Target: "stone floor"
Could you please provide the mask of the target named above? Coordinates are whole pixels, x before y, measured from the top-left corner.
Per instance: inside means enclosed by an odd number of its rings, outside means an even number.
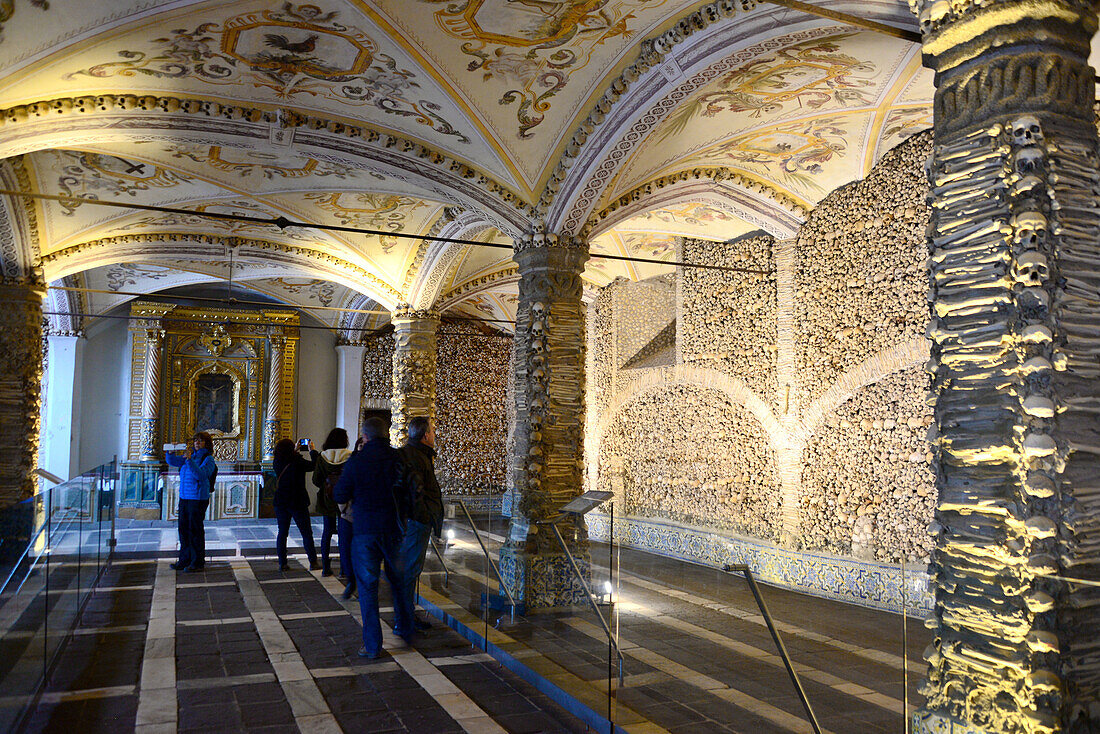
[[[482,608],[482,592],[498,590],[474,536],[456,523],[457,538],[444,549],[448,573],[431,553],[421,585],[422,606],[449,626],[438,623],[411,648],[398,648],[387,631],[388,654],[375,661],[359,660],[358,604],[339,599],[339,582],[308,571],[299,556],[286,574],[277,571],[275,560],[253,556],[271,549],[270,520],[212,527],[211,560],[204,573],[176,575],[167,560],[140,557],[170,551],[171,528],[159,525],[119,528],[120,559],[110,566],[53,671],[39,707],[25,723],[25,731],[169,731],[560,732],[607,731],[607,718],[627,732],[808,732],[812,729],[745,581],[719,571],[649,554],[621,551],[612,607],[603,607],[623,651],[624,685],[619,685],[607,638],[590,608],[512,618],[505,610]],[[762,590],[823,730],[840,734],[903,731],[903,667],[909,670],[909,709],[921,703],[915,690],[924,671],[919,657],[930,636],[918,619],[908,621],[908,666],[903,658],[901,617],[762,586]],[[607,578],[605,547],[593,544],[593,577],[599,591]],[[503,538],[491,533],[483,538],[494,555]],[[19,699],[0,695],[0,708],[21,705]]]
[[[300,561],[281,574],[272,560],[212,561],[203,573],[175,574],[166,561],[134,560],[113,563],[84,612],[74,636],[60,656],[39,705],[22,729],[31,732],[111,731],[252,732],[584,732],[584,724],[441,624],[425,633],[414,648],[401,648],[387,632],[388,655],[370,662],[356,656],[360,641],[357,603],[339,600],[338,585],[309,572]]]

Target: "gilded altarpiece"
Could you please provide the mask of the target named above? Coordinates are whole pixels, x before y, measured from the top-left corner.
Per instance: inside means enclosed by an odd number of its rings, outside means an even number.
[[[261,462],[270,456],[272,442],[293,421],[299,317],[294,311],[197,308],[138,302],[131,307],[132,357],[130,400],[129,461],[124,465],[120,516],[175,519],[180,475],[174,470],[166,470],[162,448],[164,443],[186,443],[196,431],[205,431],[212,435],[219,474],[208,514],[210,519],[256,517],[262,480]]]

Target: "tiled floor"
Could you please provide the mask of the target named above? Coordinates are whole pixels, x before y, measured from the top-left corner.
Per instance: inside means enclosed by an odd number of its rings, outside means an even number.
[[[587,726],[561,706],[584,706],[630,732],[810,732],[804,711],[745,581],[714,570],[625,549],[619,556],[614,608],[604,607],[623,652],[624,683],[618,685],[605,634],[590,608],[517,617],[480,607],[488,567],[473,537],[457,525],[458,539],[445,550],[450,576],[430,553],[421,586],[424,606],[468,638],[438,623],[411,648],[397,648],[387,631],[388,654],[375,661],[359,660],[358,604],[339,599],[340,583],[307,571],[299,558],[284,575],[273,560],[242,557],[238,529],[257,554],[271,528],[257,523],[215,529],[214,557],[204,573],[176,575],[163,560],[130,557],[110,566],[53,672],[39,707],[26,722],[26,731],[90,731],[517,732],[584,732]],[[763,592],[823,730],[837,734],[903,731],[901,617],[765,587]],[[930,636],[918,619],[908,622],[909,709],[921,703],[916,690],[924,669],[919,657]],[[131,555],[169,550],[170,527],[128,528],[143,535],[130,543]],[[593,544],[593,577],[599,589],[606,578],[606,548]],[[493,553],[503,538],[485,538]],[[0,706],[15,706],[19,701],[0,698]],[[481,651],[497,653],[505,666]]]
[[[334,597],[337,584],[326,585],[299,562],[281,574],[272,560],[210,562],[205,573],[178,575],[168,569],[168,560],[131,560],[113,564],[101,584],[114,590],[94,595],[74,636],[61,655],[37,709],[25,723],[25,732],[111,731],[256,732],[584,732],[585,726],[542,694],[470,646],[466,640],[441,624],[426,633],[414,649],[396,648],[397,639],[386,634],[390,653],[374,661],[362,661],[356,654],[360,641],[357,604]]]

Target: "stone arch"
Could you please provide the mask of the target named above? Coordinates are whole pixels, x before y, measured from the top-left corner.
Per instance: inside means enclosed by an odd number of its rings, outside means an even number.
[[[629,194],[613,201],[593,215],[585,225],[590,239],[612,229],[625,220],[654,209],[691,201],[706,201],[751,223],[780,240],[796,236],[804,211],[800,214],[794,205],[783,205],[775,198],[747,190],[744,186],[723,186],[714,180],[700,175],[681,178],[675,176],[665,177],[640,187],[635,196]]]
[[[423,256],[419,260],[416,274],[412,283],[407,292],[407,301],[411,308],[419,310],[433,309],[441,294],[447,278],[457,266],[463,252],[473,246],[454,243],[436,242],[425,242],[426,247],[422,246]],[[446,223],[438,232],[438,236],[462,239],[470,239],[476,235],[492,227],[492,224],[476,213],[465,213]]]
[[[898,344],[891,348],[881,351],[844,373],[816,400],[804,411],[795,432],[801,445],[816,432],[826,416],[848,400],[862,388],[880,381],[900,370],[926,361],[930,353],[929,341],[922,337]]]
[[[242,260],[272,261],[291,265],[311,275],[338,283],[368,296],[388,310],[392,310],[400,300],[397,290],[360,266],[333,255],[293,245],[245,238],[186,235],[155,234],[107,238],[77,245],[48,254],[41,259],[47,280],[52,281],[92,268],[125,261],[140,262],[155,262],[167,259],[201,257],[222,258],[226,246],[235,247],[235,256]]]
[[[599,417],[593,438],[596,445],[602,439],[611,422],[622,409],[640,396],[657,389],[676,384],[690,385],[720,391],[735,404],[744,406],[748,411],[763,427],[774,450],[785,441],[785,432],[769,406],[740,379],[712,369],[678,364],[672,366],[651,368],[629,382],[614,397]]]
[[[719,0],[684,16],[666,32],[642,43],[637,59],[612,80],[574,132],[535,207],[535,215],[546,222],[548,231],[579,234],[614,174],[648,132],[693,91],[725,72],[724,60],[741,61],[730,54],[754,55],[749,42],[764,37],[773,45],[774,22],[765,14],[738,15],[738,4]],[[860,16],[916,29],[913,18],[886,0],[874,0],[860,5]],[[838,27],[823,19],[810,16],[783,25],[784,36],[792,42],[834,33]]]

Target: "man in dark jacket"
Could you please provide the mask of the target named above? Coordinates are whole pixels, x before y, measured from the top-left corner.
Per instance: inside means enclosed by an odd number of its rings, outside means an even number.
[[[352,566],[357,580],[363,627],[363,645],[359,652],[360,657],[375,658],[382,653],[382,638],[378,606],[378,587],[381,563],[385,561],[387,579],[391,587],[395,617],[395,632],[408,642],[413,634],[412,611],[407,604],[402,583],[404,569],[399,552],[402,535],[395,491],[399,473],[398,453],[388,443],[388,427],[379,417],[365,419],[362,429],[363,447],[347,461],[334,491],[334,497],[339,506],[351,503],[353,515],[353,535],[351,544]]]
[[[443,506],[441,492],[434,470],[434,426],[427,417],[418,416],[411,419],[407,427],[408,441],[399,451],[402,460],[403,490],[406,494],[409,514],[402,541],[400,554],[404,563],[405,573],[403,579],[405,594],[409,610],[415,610],[415,589],[423,567],[430,533],[440,538],[443,518]],[[427,629],[430,625],[429,621],[414,616],[413,620],[416,629]]]

